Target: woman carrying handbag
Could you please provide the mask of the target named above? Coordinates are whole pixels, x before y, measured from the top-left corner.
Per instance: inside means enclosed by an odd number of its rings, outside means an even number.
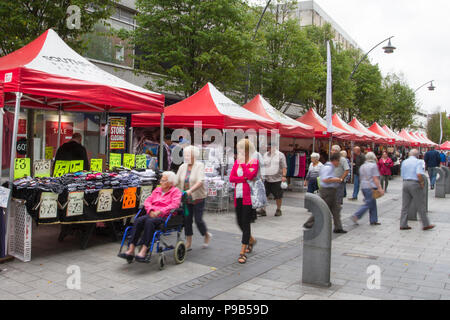
[[[236,212],[237,223],[242,232],[241,249],[238,261],[240,264],[246,263],[247,258],[246,254],[251,253],[256,242],[256,241],[251,235],[252,196],[251,188],[250,185],[258,174],[259,164],[258,160],[250,157],[254,152],[255,149],[252,143],[247,139],[242,139],[237,144],[237,159],[235,162],[231,171],[229,179],[231,183],[235,183],[234,200]]]

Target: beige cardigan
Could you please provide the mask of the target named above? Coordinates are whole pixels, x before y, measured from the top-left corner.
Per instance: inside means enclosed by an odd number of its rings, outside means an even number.
[[[192,167],[191,172],[189,179],[189,186],[194,186],[197,182],[205,180],[205,169],[204,164],[198,161],[195,161]],[[187,191],[184,188],[184,183],[186,176],[187,172],[188,164],[184,163],[179,168],[177,172],[177,187],[182,191]],[[201,187],[196,190],[192,193],[192,200],[202,199],[206,198],[206,191],[203,183]]]

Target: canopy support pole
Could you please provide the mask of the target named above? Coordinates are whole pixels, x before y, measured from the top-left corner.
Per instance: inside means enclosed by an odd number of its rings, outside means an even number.
[[[330,136],[329,139],[329,148],[328,156],[330,159],[331,154],[332,144],[332,136]]]
[[[354,162],[354,141],[351,141],[351,156],[350,160],[351,158],[350,165],[350,177],[352,182],[353,182],[353,178],[354,174],[353,176],[354,168],[353,164]]]
[[[63,106],[59,105],[58,112],[58,131],[57,146],[57,150],[59,149],[61,142],[60,144],[61,136],[61,121],[62,111],[62,107]]]
[[[159,168],[162,172],[163,170],[163,157],[164,145],[163,147],[164,139],[164,113],[161,113],[160,128],[160,134],[159,159],[158,158],[159,164]]]
[[[315,151],[315,145],[316,141],[315,137],[313,137],[312,152],[313,154]]]
[[[11,149],[9,177],[9,188],[11,191],[10,197],[9,197],[6,217],[5,248],[6,254],[8,249],[9,229],[9,219],[11,207],[12,195],[13,184],[14,178],[15,160],[16,154],[16,147],[18,126],[22,93],[20,92],[15,92],[16,97],[14,118],[13,135],[11,145]]]

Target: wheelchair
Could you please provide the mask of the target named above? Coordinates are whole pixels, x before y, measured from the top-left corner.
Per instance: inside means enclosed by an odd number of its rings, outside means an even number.
[[[158,255],[158,266],[160,270],[164,270],[166,263],[166,258],[165,253],[168,251],[173,250],[174,258],[176,264],[180,264],[184,262],[186,255],[186,248],[184,240],[182,240],[181,235],[182,230],[184,227],[184,217],[182,209],[179,208],[171,211],[170,215],[166,219],[154,233],[152,240],[145,258],[145,263],[150,263],[153,250],[156,246],[156,252]],[[125,229],[118,255],[119,257],[122,252],[125,242],[127,242],[127,247],[129,247],[131,235],[132,226],[129,226]],[[162,237],[170,236],[173,232],[177,232],[177,239],[175,245],[172,245],[166,242]],[[134,221],[143,213],[145,214],[144,208],[141,208],[135,216]],[[126,259],[129,264],[133,263],[133,259]],[[142,245],[141,240],[136,247]]]

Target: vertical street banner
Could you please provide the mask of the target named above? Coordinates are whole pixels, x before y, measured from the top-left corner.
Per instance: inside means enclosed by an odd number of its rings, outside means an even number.
[[[442,144],[443,133],[442,120],[442,112],[439,112],[440,118],[440,135],[439,144]]]
[[[124,117],[111,117],[109,120],[110,125],[109,126],[109,144],[110,150],[121,150],[125,149],[126,129],[126,118]]]
[[[326,116],[327,128],[327,132],[333,132],[332,117],[332,71],[331,56],[330,43],[331,42],[327,41],[327,74],[326,95]]]

